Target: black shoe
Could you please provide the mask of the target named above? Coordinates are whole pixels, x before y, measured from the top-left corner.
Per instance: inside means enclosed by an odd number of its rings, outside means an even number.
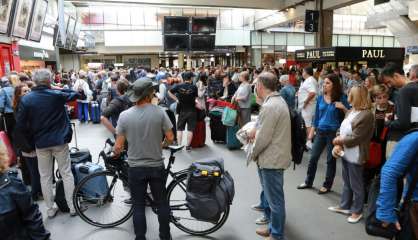
[[[192,147],[190,146],[186,146],[186,151],[190,152],[192,149]]]
[[[128,205],[132,205],[132,198],[127,199],[123,200],[124,203]]]
[[[303,183],[299,185],[298,184],[297,189],[309,189],[313,187],[310,185],[305,184],[307,183]]]

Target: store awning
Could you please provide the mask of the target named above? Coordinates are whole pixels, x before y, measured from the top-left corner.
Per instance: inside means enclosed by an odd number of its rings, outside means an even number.
[[[299,62],[356,62],[356,61],[385,62],[391,61],[398,62],[403,62],[405,55],[405,48],[388,48],[366,47],[333,47],[331,48],[321,48],[313,49],[297,50],[295,55],[296,61]]]

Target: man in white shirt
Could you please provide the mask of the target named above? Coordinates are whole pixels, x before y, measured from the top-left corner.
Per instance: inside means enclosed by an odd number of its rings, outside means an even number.
[[[318,93],[318,84],[316,80],[313,76],[313,67],[309,66],[303,69],[302,75],[305,80],[301,84],[298,94],[298,107],[301,112],[303,118],[307,129],[308,136],[312,126],[312,123],[315,111],[316,103],[316,97]],[[311,141],[309,139],[307,143],[308,149],[312,145]]]

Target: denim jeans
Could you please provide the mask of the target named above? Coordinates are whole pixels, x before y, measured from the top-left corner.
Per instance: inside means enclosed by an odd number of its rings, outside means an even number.
[[[89,104],[87,103],[77,102],[78,106],[78,118],[80,122],[88,122],[89,120],[89,107],[88,109]]]
[[[271,211],[266,198],[265,195],[264,190],[263,181],[261,177],[261,174],[260,169],[258,170],[260,181],[262,186],[262,190],[260,194],[260,202],[259,206],[262,210],[263,209],[264,216],[267,220],[271,221],[270,220]]]
[[[336,172],[336,161],[332,155],[333,144],[332,143],[333,139],[337,136],[335,131],[325,131],[317,130],[317,135],[315,136],[315,140],[313,144],[311,155],[307,172],[307,176],[305,180],[306,185],[312,186],[314,181],[317,168],[318,162],[322,153],[325,148],[327,149],[327,165],[325,182],[323,183],[323,187],[328,188],[326,189],[331,189],[332,187]]]
[[[133,167],[129,169],[128,177],[133,205],[133,219],[134,229],[136,236],[136,240],[145,240],[145,238],[147,227],[145,213],[145,197],[147,193],[147,187],[149,184],[155,205],[157,210],[159,225],[160,239],[167,240],[172,239],[170,238],[169,215],[169,205],[167,200],[165,183],[166,185],[166,178],[165,169],[162,167]]]
[[[40,176],[38,168],[38,161],[37,157],[21,157],[25,159],[24,160],[28,168],[31,180],[31,188],[32,196],[35,196],[42,193],[41,189]]]
[[[269,229],[270,233],[275,240],[280,240],[284,239],[284,230],[286,214],[285,211],[285,201],[283,188],[284,180],[283,176],[285,171],[281,169],[259,169],[259,172],[261,183],[262,184],[265,198],[271,211],[269,215],[270,222],[269,225]]]

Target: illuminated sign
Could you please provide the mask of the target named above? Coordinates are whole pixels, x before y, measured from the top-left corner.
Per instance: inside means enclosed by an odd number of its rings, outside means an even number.
[[[363,49],[362,52],[362,58],[384,58],[386,57],[384,53],[384,50],[371,50]]]

